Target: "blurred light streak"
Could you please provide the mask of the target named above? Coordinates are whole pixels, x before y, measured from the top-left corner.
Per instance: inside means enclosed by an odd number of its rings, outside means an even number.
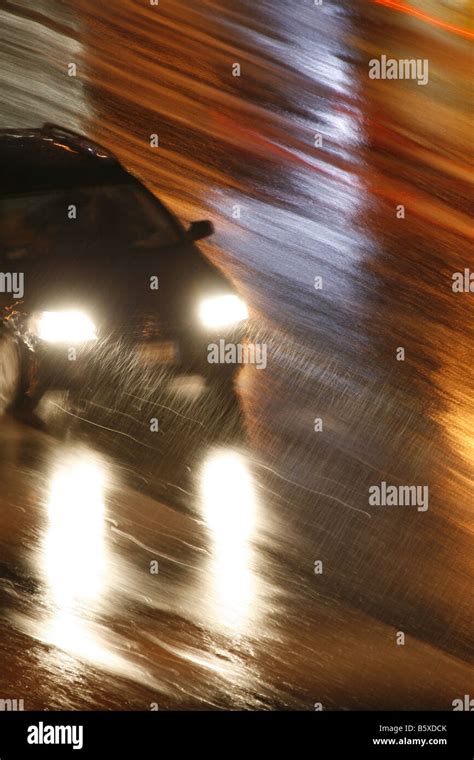
[[[474,39],[474,32],[444,21],[434,16],[432,16],[405,3],[398,0],[371,0],[376,4],[401,12],[419,19],[427,23],[466,38],[467,39]]]

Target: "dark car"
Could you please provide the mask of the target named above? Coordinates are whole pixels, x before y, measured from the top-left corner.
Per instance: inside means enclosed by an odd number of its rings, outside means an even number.
[[[0,131],[0,157],[2,171],[0,194],[0,393],[13,411],[32,410],[47,389],[71,389],[86,384],[89,363],[102,357],[105,364],[120,353],[134,357],[135,365],[166,367],[175,374],[199,373],[211,384],[226,382],[231,388],[236,365],[208,362],[208,345],[223,339],[237,341],[243,339],[248,312],[232,285],[201,253],[194,242],[213,233],[210,221],[194,222],[186,231],[174,215],[106,149],[66,129],[49,124],[40,129]],[[106,351],[119,345],[120,351]]]

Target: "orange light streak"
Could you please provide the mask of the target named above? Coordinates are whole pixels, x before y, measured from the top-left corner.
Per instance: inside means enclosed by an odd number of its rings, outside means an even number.
[[[428,23],[468,39],[474,39],[474,32],[469,31],[469,30],[446,22],[434,16],[428,14],[411,6],[406,3],[399,0],[371,0],[376,4],[405,13]]]

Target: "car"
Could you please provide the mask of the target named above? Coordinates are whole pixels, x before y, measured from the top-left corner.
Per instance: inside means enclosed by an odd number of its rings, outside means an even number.
[[[0,192],[0,394],[9,410],[22,416],[32,414],[44,393],[50,390],[74,390],[87,384],[89,367],[102,361],[105,371],[111,364],[110,358],[128,352],[135,366],[163,368],[175,375],[200,374],[210,389],[225,386],[233,393],[236,365],[209,363],[208,346],[220,340],[243,341],[248,319],[248,307],[228,278],[205,257],[195,243],[213,233],[212,222],[198,220],[185,229],[173,213],[107,149],[74,132],[53,124],[47,124],[37,129],[0,130],[0,158],[3,176]]]

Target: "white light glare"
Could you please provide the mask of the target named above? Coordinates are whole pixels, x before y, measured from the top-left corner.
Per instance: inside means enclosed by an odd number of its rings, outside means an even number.
[[[226,327],[248,319],[248,312],[246,304],[236,295],[229,294],[206,299],[200,305],[199,313],[200,319],[204,326],[211,328]]]
[[[42,312],[39,316],[36,326],[36,330],[38,337],[46,342],[57,343],[77,344],[97,339],[94,323],[82,312],[71,311],[65,312]]]

